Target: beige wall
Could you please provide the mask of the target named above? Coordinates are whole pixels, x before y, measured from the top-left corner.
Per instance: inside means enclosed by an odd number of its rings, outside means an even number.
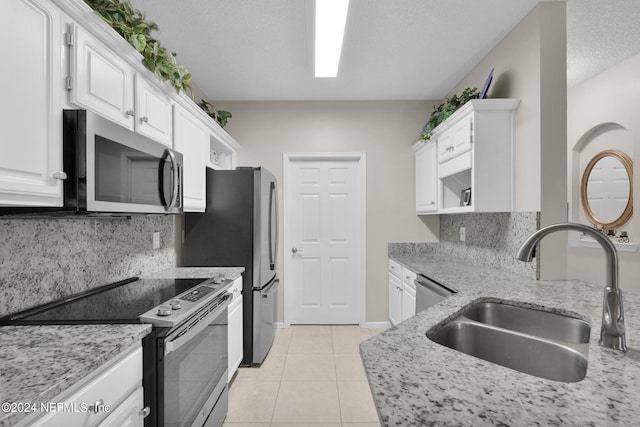
[[[588,224],[578,199],[580,179],[586,163],[597,152],[607,149],[616,149],[626,152],[632,159],[635,165],[640,164],[640,101],[640,85],[637,80],[640,73],[640,55],[636,55],[568,91],[568,147],[570,163],[569,184],[569,196],[572,220]],[[605,271],[605,263],[602,249],[596,248],[570,247],[568,253],[568,277],[604,285]],[[640,292],[640,251],[635,253],[619,252],[620,272],[620,285],[623,291]],[[640,176],[634,172],[634,216],[619,229],[628,231],[632,242],[640,243],[640,217],[637,212],[640,184]],[[595,128],[601,128],[600,132],[590,132]]]
[[[283,165],[283,152],[365,152],[367,169],[366,238],[366,322],[388,321],[388,287],[387,242],[433,242],[438,240],[439,221],[437,216],[419,218],[415,214],[415,193],[413,151],[411,147],[416,141],[434,103],[426,101],[377,101],[371,102],[217,102],[215,107],[228,110],[234,115],[225,129],[242,145],[238,155],[238,165],[251,166],[261,165],[272,171],[279,182],[279,190],[282,195]],[[289,284],[284,274],[283,259],[287,249],[280,246],[278,268],[285,292]],[[283,321],[283,293],[281,293],[279,320]],[[280,231],[286,225],[280,223]],[[281,231],[280,242],[284,238]]]
[[[520,98],[521,102],[516,114],[515,151],[514,157],[515,171],[515,211],[541,211],[541,226],[566,221],[566,151],[564,147],[566,139],[566,8],[564,2],[540,3],[509,33],[451,93],[461,93],[466,86],[481,88],[491,68],[495,66],[494,79],[487,96],[494,98]],[[540,266],[540,277],[544,279],[559,279],[565,277],[566,239],[563,235],[551,236],[543,239]]]

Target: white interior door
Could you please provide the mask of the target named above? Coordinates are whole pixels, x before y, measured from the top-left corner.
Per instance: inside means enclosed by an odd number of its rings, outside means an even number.
[[[363,261],[364,257],[364,160],[352,157],[312,157],[305,158],[289,158],[288,169],[285,179],[287,210],[285,230],[287,245],[283,250],[288,261],[285,267],[286,277],[285,292],[289,293],[290,324],[356,324],[360,322],[364,297],[362,286],[364,279]]]

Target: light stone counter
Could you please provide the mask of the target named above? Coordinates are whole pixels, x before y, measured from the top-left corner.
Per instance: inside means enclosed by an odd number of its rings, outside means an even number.
[[[35,404],[39,410],[40,403],[54,402],[56,397],[111,359],[141,340],[145,336],[151,331],[151,325],[119,324],[115,325],[58,325],[36,326],[0,326],[0,403],[10,402]],[[30,413],[7,412],[3,409],[0,413],[0,427],[13,426]]]
[[[382,426],[454,425],[459,426],[506,425],[564,425],[587,426],[615,425],[636,426],[640,424],[640,294],[624,293],[628,351],[626,354],[598,346],[602,310],[603,286],[577,281],[537,281],[519,275],[455,260],[435,253],[416,256],[398,255],[392,257],[407,267],[457,291],[455,295],[361,344],[360,350]],[[474,301],[494,298],[515,302],[521,305],[536,305],[562,313],[570,313],[591,322],[591,331],[586,379],[576,383],[565,383],[543,379],[503,367],[462,353],[430,341],[424,334],[455,316],[460,310]],[[604,282],[604,277],[592,279],[597,283]]]
[[[234,280],[239,277],[245,271],[245,267],[176,267],[140,277],[142,279],[158,278],[167,279],[171,279],[208,278],[218,276],[223,276],[227,279]]]

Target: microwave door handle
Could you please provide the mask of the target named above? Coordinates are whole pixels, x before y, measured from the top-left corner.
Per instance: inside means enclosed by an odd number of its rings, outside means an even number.
[[[161,159],[160,168],[160,186],[159,188],[161,201],[166,210],[168,211],[175,207],[178,198],[179,172],[176,162],[174,153],[166,148]],[[167,158],[170,160],[172,174],[171,181],[171,190],[172,190],[169,203],[166,202],[164,191],[164,162]]]
[[[167,355],[174,351],[176,351],[186,343],[209,326],[209,321],[217,317],[228,307],[229,303],[233,296],[232,294],[228,293],[223,296],[223,303],[211,313],[201,320],[191,329],[174,340],[169,341],[170,337],[168,337],[165,343],[165,347],[164,354]]]
[[[175,156],[172,150],[167,150],[171,163],[171,169],[173,174],[172,177],[172,189],[171,202],[167,208],[170,209],[174,208],[178,200],[179,190],[179,169],[176,161]]]

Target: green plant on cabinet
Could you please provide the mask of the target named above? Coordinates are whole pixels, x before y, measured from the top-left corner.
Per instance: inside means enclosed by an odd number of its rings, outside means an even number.
[[[232,117],[232,115],[229,111],[223,110],[214,110],[212,104],[206,100],[202,99],[197,105],[208,115],[214,119],[220,126],[224,128],[228,121],[228,119]]]
[[[430,139],[435,128],[453,114],[457,110],[470,100],[479,98],[478,89],[474,87],[475,88],[466,88],[460,96],[454,94],[448,98],[444,102],[437,106],[434,106],[434,111],[432,112],[429,120],[423,129],[419,139],[425,141]]]
[[[184,92],[191,79],[191,75],[186,68],[176,62],[176,54],[167,50],[159,41],[152,37],[151,32],[158,30],[158,25],[151,21],[147,21],[144,13],[134,8],[128,0],[84,0],[88,5],[106,22],[143,56],[142,62],[145,67],[156,74],[162,81],[167,81],[175,88],[176,92]]]

